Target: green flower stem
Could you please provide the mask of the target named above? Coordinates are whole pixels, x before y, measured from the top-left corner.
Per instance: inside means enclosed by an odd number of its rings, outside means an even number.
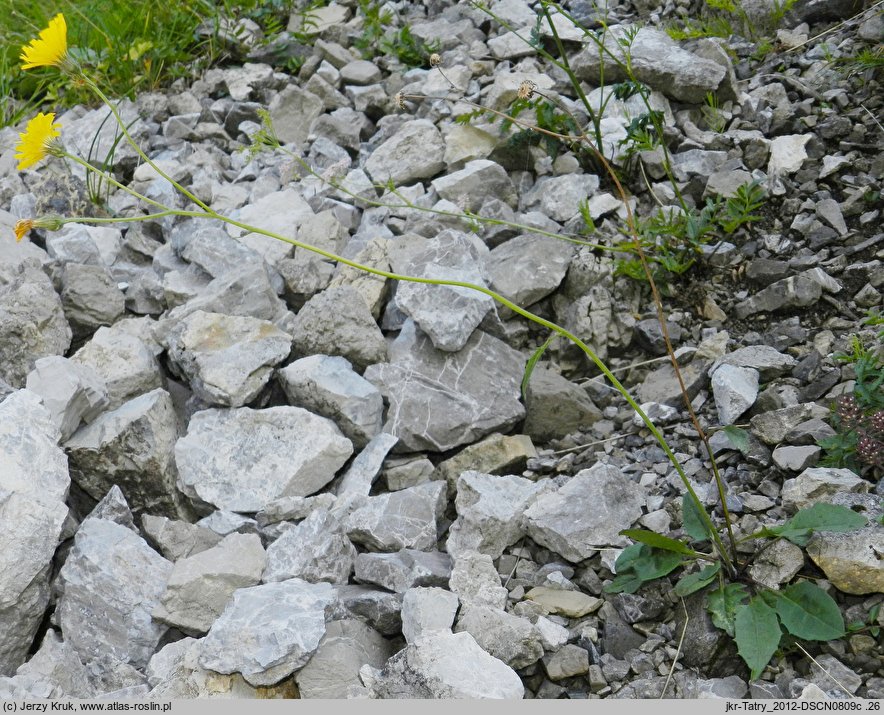
[[[185,196],[201,208],[209,212],[211,208],[189,191],[176,182],[154,163],[143,151],[130,135],[117,109],[91,78],[83,74],[81,77],[88,87],[100,98],[103,103],[107,105],[113,114],[123,134],[128,142],[142,159],[149,165],[163,178],[171,183]]]
[[[71,154],[67,152],[61,152],[59,156],[69,159],[75,163],[100,176],[109,183],[117,187],[136,198],[166,211],[170,211],[174,210],[160,202],[146,197],[118,181],[114,177],[98,168],[80,157]],[[177,187],[179,185],[172,183]]]
[[[711,519],[702,505],[687,476],[662,434],[653,422],[611,371],[589,346],[568,330],[525,309],[486,287],[467,282],[402,275],[367,266],[304,242],[221,215],[199,200],[173,179],[160,170],[144,153],[127,132],[119,114],[106,97],[91,80],[87,80],[105,104],[110,108],[127,139],[142,158],[184,195],[192,199],[202,208],[203,212],[172,209],[152,200],[148,201],[164,210],[162,214],[201,218],[217,219],[250,233],[258,233],[287,243],[364,272],[393,280],[425,284],[466,288],[486,295],[515,313],[564,337],[580,348],[605,376],[623,397],[649,430],[675,468],[686,490],[697,505],[707,530],[714,542],[721,560],[728,569],[733,570],[729,557]],[[616,176],[605,161],[606,166],[611,173],[621,195],[625,199],[625,194]],[[71,157],[90,171],[99,171],[94,167],[81,159]],[[626,201],[628,223],[634,228],[634,219]],[[118,183],[113,183],[136,196],[140,195]]]

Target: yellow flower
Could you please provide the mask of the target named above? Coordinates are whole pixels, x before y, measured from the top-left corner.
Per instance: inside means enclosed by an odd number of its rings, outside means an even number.
[[[16,240],[20,241],[28,232],[34,228],[34,221],[29,219],[17,221],[14,226],[14,231],[16,236]]]
[[[54,124],[55,113],[45,114],[41,112],[29,121],[25,132],[20,135],[21,141],[16,147],[16,153],[15,158],[19,161],[18,169],[23,170],[42,160],[53,149],[53,139],[61,134],[58,125]]]
[[[51,66],[62,67],[67,57],[67,30],[64,15],[60,13],[51,20],[46,28],[40,32],[39,38],[31,41],[29,45],[22,47],[20,58],[23,62],[22,69],[27,69],[45,66]]]
[[[49,216],[35,219],[22,219],[17,221],[14,226],[14,232],[16,236],[16,240],[19,241],[30,231],[35,228],[40,228],[51,231],[58,230],[65,223],[62,218],[55,216]]]

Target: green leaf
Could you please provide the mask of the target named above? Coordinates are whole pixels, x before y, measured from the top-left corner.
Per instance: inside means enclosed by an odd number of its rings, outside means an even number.
[[[604,590],[609,593],[626,593],[631,594],[636,592],[643,585],[644,581],[632,571],[628,571],[617,575],[610,583],[605,586]]]
[[[815,531],[826,531],[843,532],[861,528],[868,523],[866,518],[846,507],[827,503],[817,503],[807,509],[803,509],[796,513],[794,517],[780,527],[773,527],[769,531],[800,546],[805,546],[811,535]]]
[[[750,445],[749,434],[745,430],[735,426],[731,425],[723,428],[723,431],[734,448],[741,452],[744,455],[748,453]]]
[[[609,592],[619,592],[634,593],[643,583],[664,576],[682,564],[682,555],[653,548],[644,544],[638,543],[629,546],[623,550],[615,563],[617,575],[605,589]]]
[[[531,375],[537,363],[557,335],[554,332],[542,345],[538,347],[528,360],[526,365],[521,384],[521,394],[523,400],[527,400],[527,390],[530,380]]]
[[[732,637],[734,636],[734,626],[737,610],[749,595],[744,585],[735,583],[730,583],[709,593],[707,600],[707,609],[715,626],[723,630]]]
[[[688,492],[683,496],[682,505],[682,510],[683,526],[687,534],[696,541],[701,542],[708,541],[710,536],[707,527],[706,523],[702,515],[701,508],[694,500]]]
[[[696,572],[684,576],[676,585],[674,589],[675,594],[681,597],[685,597],[704,588],[712,582],[720,570],[720,563],[713,563]]]
[[[652,547],[684,555],[696,557],[697,553],[682,542],[662,535],[652,531],[640,529],[627,529],[619,532],[620,535],[626,536],[634,541],[646,544]]]
[[[739,654],[750,668],[752,681],[757,679],[776,651],[780,641],[781,633],[776,612],[759,597],[750,599],[749,604],[738,608],[734,624],[734,636]]]
[[[826,641],[842,637],[845,631],[843,617],[835,601],[819,587],[807,581],[803,581],[786,588],[777,594],[776,611],[787,631],[796,637],[808,640]]]

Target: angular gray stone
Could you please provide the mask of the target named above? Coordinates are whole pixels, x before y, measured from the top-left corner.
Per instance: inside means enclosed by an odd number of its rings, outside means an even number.
[[[92,368],[105,382],[109,401],[106,408],[112,410],[121,406],[126,401],[155,389],[163,387],[163,376],[158,362],[151,348],[138,338],[115,326],[113,327],[100,327],[88,342],[74,354],[71,361]]]
[[[70,484],[67,458],[59,445],[59,430],[50,412],[45,408],[37,394],[28,390],[18,390],[0,401],[0,492],[19,494],[38,501],[65,503]]]
[[[524,687],[518,675],[507,665],[485,652],[468,632],[455,634],[434,631],[420,638],[388,660],[383,669],[373,678],[369,688],[373,698],[492,698],[521,699],[524,694]]]
[[[800,169],[803,163],[808,157],[806,149],[807,144],[813,137],[812,133],[802,135],[784,135],[773,138],[770,143],[770,155],[767,168],[767,174],[773,176],[794,173]]]
[[[401,631],[401,595],[385,590],[363,585],[343,585],[336,588],[337,600],[331,618],[336,620],[356,617],[386,636],[399,635]]]
[[[152,687],[148,697],[157,699],[232,698],[252,700],[262,698],[294,698],[298,692],[291,681],[285,681],[276,688],[256,688],[250,685],[237,673],[226,675],[213,672],[200,667],[198,660],[202,651],[203,641],[188,637],[166,645],[152,657],[146,671],[149,683]]]
[[[524,234],[511,239],[493,249],[486,260],[492,288],[521,307],[528,307],[555,291],[564,279],[574,252],[573,245],[567,242],[530,234]]]
[[[773,347],[765,345],[751,345],[731,352],[716,360],[710,370],[710,374],[715,371],[722,365],[730,365],[757,370],[760,374],[762,380],[768,381],[789,371],[797,365],[797,361],[792,357],[778,351]]]
[[[671,364],[668,360],[664,365],[650,372],[638,389],[639,403],[654,402],[679,408],[684,407],[684,399],[679,382]],[[685,365],[680,365],[680,370],[689,398],[693,399],[705,385],[708,379],[706,373],[709,363],[702,360],[695,360]]]
[[[585,675],[589,670],[589,654],[587,650],[573,644],[568,644],[544,659],[544,667],[550,680],[556,681],[571,677]]]
[[[758,394],[759,372],[751,368],[738,367],[734,365],[723,364],[712,373],[711,383],[720,425],[725,426],[734,424],[741,415],[753,405]]]
[[[790,471],[799,472],[807,468],[815,465],[822,451],[820,447],[812,445],[806,445],[804,446],[779,446],[773,450],[772,457],[775,465],[782,469]]]
[[[211,409],[195,413],[190,420],[187,435],[179,439],[174,450],[179,473],[179,488],[191,498],[224,509],[243,512],[257,512],[273,500],[285,496],[306,496],[314,493],[330,482],[352,453],[352,445],[329,420],[295,407],[275,407],[262,410],[239,408],[229,410]]]
[[[11,675],[25,660],[43,617],[49,598],[49,578],[52,559],[59,542],[68,511],[63,501],[56,496],[27,493],[31,490],[17,490],[13,483],[19,475],[13,475],[11,480],[0,473],[0,573],[3,577],[0,581],[0,675]],[[47,439],[38,425],[27,425],[31,437],[38,443]],[[61,486],[61,475],[40,475],[57,482],[57,487]],[[42,421],[51,432],[54,428],[50,425],[44,411]]]
[[[316,650],[326,630],[325,613],[335,600],[334,588],[329,584],[311,584],[299,579],[291,579],[286,581],[239,589],[204,639],[199,665],[206,669],[225,674],[239,672],[248,683],[257,686],[273,685],[305,665]]]
[[[812,418],[827,418],[829,413],[827,409],[814,403],[805,403],[757,414],[750,421],[752,431],[759,439],[769,445],[774,445],[782,442],[787,434],[798,425]]]
[[[141,521],[143,531],[150,544],[156,547],[164,557],[173,562],[212,548],[222,540],[222,536],[206,528],[180,520],[171,520],[165,517],[144,514]]]
[[[383,184],[389,181],[398,186],[410,184],[417,180],[431,178],[442,170],[445,166],[443,158],[445,148],[444,141],[439,131],[432,122],[426,119],[416,119],[403,123],[393,135],[374,150],[365,162],[364,168],[374,182]]]
[[[406,282],[399,282],[395,300],[399,309],[414,320],[424,333],[428,335],[437,349],[453,352],[462,349],[486,314],[494,307],[494,301],[489,296],[469,288]],[[391,250],[391,264],[394,272],[415,277],[454,280],[486,287],[484,262],[488,252],[484,244],[468,235],[449,228],[430,239],[422,241],[405,255],[400,251]]]
[[[707,92],[717,91],[726,78],[726,69],[714,61],[707,59],[683,49],[664,32],[650,27],[639,29],[629,48],[631,69],[638,80],[674,99],[695,104],[702,104]],[[601,53],[595,43],[590,42],[581,53],[572,59],[572,68],[578,78],[595,85],[599,84],[600,68],[604,64],[604,78],[606,83],[622,81],[626,77],[620,65]],[[617,41],[623,37],[626,27],[619,25],[606,33],[605,47],[622,60],[624,50]]]
[[[501,585],[501,580],[490,556],[476,552],[463,552],[455,559],[449,580],[449,587],[459,598],[462,605],[470,603],[487,606],[497,609],[503,609],[507,603],[508,593],[507,589]]]
[[[92,369],[87,366],[75,363],[61,356],[50,356],[36,361],[34,369],[28,374],[26,382],[27,389],[41,397],[44,405],[51,415],[53,423],[59,428],[62,442],[67,440],[83,421],[91,422],[98,416],[108,403],[107,390],[102,378]]]
[[[262,578],[264,582],[282,581],[295,577],[314,583],[324,581],[335,584],[346,584],[353,569],[357,551],[345,534],[341,522],[326,510],[317,509],[299,524],[288,529],[267,548],[267,561]]]
[[[868,492],[871,485],[847,468],[813,467],[806,469],[796,477],[783,482],[781,493],[782,504],[785,508],[797,510],[809,507],[816,503],[830,501],[830,497],[840,492],[859,493]]]
[[[515,209],[518,200],[516,190],[506,171],[498,163],[485,159],[478,159],[469,162],[460,170],[445,175],[432,181],[431,185],[441,197],[463,207],[466,211],[477,212],[487,198],[497,198]]]
[[[545,442],[554,439],[560,439],[570,434],[589,427],[602,418],[602,413],[583,389],[556,372],[538,365],[532,372],[526,392],[526,417],[522,430],[536,442]]]
[[[66,317],[76,335],[81,336],[90,334],[99,327],[112,325],[125,314],[125,296],[105,266],[67,263],[62,273],[62,285],[61,298]]]
[[[300,310],[293,324],[295,351],[304,356],[318,354],[343,356],[360,370],[373,363],[383,362],[387,356],[387,346],[382,333],[375,321],[363,297],[354,287],[340,286],[327,289],[312,297]]]
[[[304,150],[311,123],[322,114],[323,107],[322,100],[314,94],[295,85],[289,85],[272,99],[268,108],[275,132],[283,143],[295,143],[300,150]]]
[[[379,474],[387,454],[399,440],[395,437],[386,433],[378,433],[356,457],[341,479],[337,489],[337,495],[352,494],[369,495],[372,486]]]
[[[396,551],[402,549],[416,549],[427,550],[435,547],[438,537],[438,522],[444,513],[446,505],[446,485],[441,482],[431,482],[395,492],[369,497],[366,504],[358,508],[346,517],[345,523],[347,535],[354,542],[378,551]]]
[[[17,265],[0,263],[0,378],[14,387],[23,387],[28,373],[33,369],[37,358],[64,354],[70,346],[72,335],[71,329],[64,314],[61,301],[50,280],[36,260],[27,260]]]
[[[326,632],[309,662],[295,676],[301,699],[367,697],[367,691],[360,681],[359,670],[365,664],[379,669],[394,653],[393,645],[377,631],[359,620],[335,620],[327,625]]]
[[[779,312],[812,305],[818,301],[822,294],[822,288],[818,282],[803,274],[799,274],[776,282],[735,306],[735,313],[738,318],[744,318],[762,312]]]
[[[279,325],[291,315],[283,301],[279,298],[264,269],[253,264],[248,264],[224,274],[213,280],[194,298],[168,312],[164,318],[159,321],[155,330],[157,340],[162,341],[169,331],[188,315],[199,310],[230,315],[246,316],[271,321]]]
[[[598,464],[591,468],[580,472],[557,491],[539,496],[525,513],[528,523],[528,533],[531,538],[572,562],[579,562],[593,555],[599,546],[625,546],[625,540],[618,532],[629,527],[641,516],[645,498],[643,489],[612,465]]]
[[[182,559],[175,563],[158,606],[151,613],[154,618],[191,635],[199,635],[207,633],[216,619],[220,616],[236,589],[257,585],[265,566],[265,553],[258,535],[233,533],[212,548]]]
[[[16,675],[10,679],[27,688],[31,698],[95,698],[99,693],[88,670],[69,643],[64,642],[55,630],[49,629],[43,638],[38,651],[16,671]]]
[[[459,605],[459,598],[450,591],[437,587],[415,587],[407,590],[402,596],[402,633],[407,643],[412,643],[422,635],[435,630],[451,631]]]
[[[562,223],[571,219],[578,215],[580,202],[586,200],[599,189],[599,178],[591,174],[566,174],[556,177],[541,177],[530,190],[523,195],[522,200],[525,210],[537,210],[555,221]]]
[[[526,532],[525,511],[537,495],[547,490],[545,485],[516,476],[496,476],[473,471],[468,471],[461,474],[457,482],[456,508],[458,516],[449,529],[447,544],[447,552],[455,557],[466,551],[475,551],[497,558],[502,554],[505,548],[517,542]]]
[[[250,226],[291,239],[296,239],[299,225],[314,215],[313,211],[300,193],[291,184],[286,188],[263,195],[255,201],[233,212],[231,217]],[[291,257],[296,247],[290,243],[262,233],[250,232],[227,223],[225,228],[234,238],[263,257],[268,264],[278,269],[281,260]],[[230,312],[220,310],[216,312]]]
[[[292,337],[267,321],[254,318],[196,311],[185,318],[165,336],[164,345],[173,364],[189,382],[194,394],[207,403],[235,407],[240,407],[255,398],[271,378],[274,367],[288,357],[291,347]]]
[[[778,590],[782,584],[788,583],[804,567],[804,555],[801,548],[784,539],[779,539],[771,544],[755,557],[749,569],[749,575],[757,582],[774,590]]]
[[[458,353],[449,353],[436,350],[427,336],[418,333],[413,322],[407,321],[391,347],[391,362],[368,367],[364,377],[377,386],[390,403],[384,431],[399,437],[402,451],[434,450],[443,451],[471,442],[491,432],[508,429],[524,416],[524,409],[519,401],[521,380],[525,358],[501,341],[477,330]]]
[[[177,419],[170,394],[162,389],[158,389],[128,401],[116,409],[102,414],[94,422],[79,429],[64,445],[69,455],[72,478],[92,499],[100,500],[114,484],[119,486],[131,507],[137,512],[155,513],[174,518],[186,517],[189,513],[176,487],[177,473],[172,454],[178,435]]]
[[[376,584],[397,593],[401,593],[418,586],[447,586],[451,571],[451,559],[448,554],[440,552],[430,552],[411,549],[404,549],[396,553],[358,553],[355,563],[355,577],[358,581]]]
[[[484,650],[513,668],[523,668],[539,660],[544,654],[539,632],[529,620],[513,615],[501,610],[481,605],[467,604],[461,610],[454,628],[455,633],[468,632]]]
[[[59,599],[55,616],[68,642],[76,649],[81,658],[88,659],[108,656],[138,668],[145,667],[168,627],[151,619],[151,612],[158,605],[173,565],[148,546],[142,538],[125,526],[99,518],[88,518],[80,526],[75,536],[74,544],[59,574],[59,585],[64,591]]]
[[[358,447],[364,447],[370,440],[381,432],[383,421],[383,400],[379,390],[353,370],[351,364],[345,358],[320,355],[313,355],[295,361],[277,371],[276,376],[291,404],[307,409],[314,413],[334,421],[345,435]]]

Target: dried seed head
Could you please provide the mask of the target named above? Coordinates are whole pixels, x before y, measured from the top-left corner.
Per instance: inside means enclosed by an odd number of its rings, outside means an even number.
[[[393,100],[394,102],[399,109],[405,110],[406,106],[404,96],[402,92],[398,92],[394,95]]]
[[[432,53],[429,57],[429,63],[431,67],[436,67],[440,65],[442,61],[441,56],[437,53]]]
[[[519,99],[526,100],[531,98],[537,88],[536,84],[530,80],[523,80],[518,88],[517,95]]]

